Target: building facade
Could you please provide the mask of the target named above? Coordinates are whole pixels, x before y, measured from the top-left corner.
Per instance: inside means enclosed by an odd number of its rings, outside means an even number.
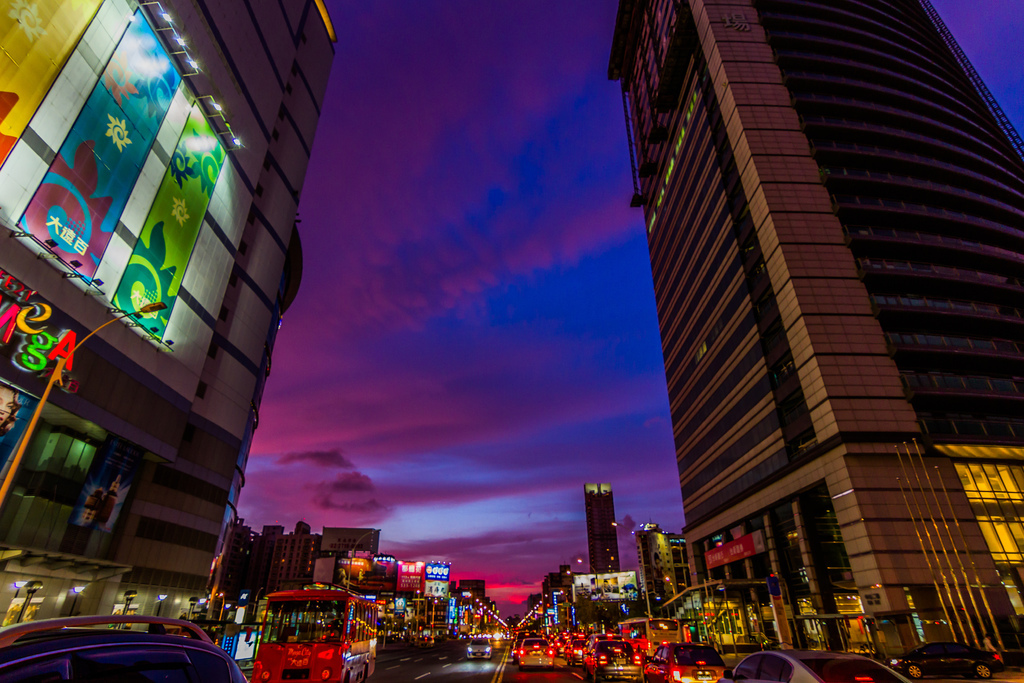
[[[985,632],[1015,633],[1024,610],[1024,526],[1024,424],[1019,419],[1024,359],[1024,280],[1024,166],[1021,141],[927,0],[620,0],[608,75],[622,84],[634,171],[634,206],[644,207],[685,515],[694,615],[725,644],[755,645],[764,638],[785,638],[775,619],[786,619],[795,644],[806,647],[871,645],[893,653],[921,641],[951,638],[977,644]],[[781,580],[786,615],[772,615],[765,579],[773,574]]]
[[[208,591],[211,565],[232,520],[282,313],[294,299],[301,279],[302,251],[294,220],[333,56],[333,29],[321,0],[269,3],[108,0],[39,0],[0,15],[0,34],[9,63],[0,76],[0,396],[0,462],[10,487],[0,504],[0,602],[9,613],[20,612],[16,583],[40,582],[23,617],[40,618],[77,613],[111,613],[127,591],[135,591],[132,609],[151,614],[162,604],[164,615],[181,613]],[[48,381],[63,358],[62,379],[43,401]],[[36,411],[41,419],[27,440],[27,422]],[[13,457],[22,441],[28,446],[16,468]]]
[[[584,487],[587,530],[588,549],[591,574],[618,572],[620,568],[615,520],[613,492],[609,483],[593,484],[587,483]]]
[[[648,523],[643,525],[635,532],[638,560],[638,581],[645,596],[646,604],[652,615],[661,614],[661,608],[669,603],[686,585],[685,539],[679,534],[673,534],[663,531],[658,524]]]

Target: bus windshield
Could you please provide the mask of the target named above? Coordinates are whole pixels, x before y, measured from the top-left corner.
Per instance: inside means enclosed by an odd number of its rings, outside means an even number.
[[[265,632],[263,636],[263,643],[302,643],[334,641],[339,643],[344,637],[345,609],[345,600],[291,600],[270,603]]]
[[[675,619],[651,619],[649,622],[650,631],[678,631],[679,625]]]

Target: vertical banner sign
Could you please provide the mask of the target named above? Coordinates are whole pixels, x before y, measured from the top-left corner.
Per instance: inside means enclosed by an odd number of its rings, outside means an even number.
[[[141,12],[137,12],[21,219],[21,226],[41,241],[49,240],[56,243],[51,249],[84,276],[91,279],[122,213],[181,79]]]
[[[108,436],[102,447],[96,453],[75,507],[71,512],[70,523],[78,526],[109,532],[113,530],[143,455],[142,448],[117,437]]]
[[[124,310],[136,310],[148,304],[162,301],[168,307],[145,323],[158,337],[163,335],[207,208],[225,159],[225,152],[216,134],[197,105],[195,104],[176,146],[170,165],[162,181],[141,233],[114,297],[114,304]]]
[[[5,475],[10,457],[16,449],[25,431],[27,424],[37,405],[37,399],[17,390],[6,383],[0,382],[0,476]]]
[[[22,134],[100,5],[102,0],[9,0],[0,6],[0,47],[4,55],[0,62],[0,166],[5,161],[17,140]]]

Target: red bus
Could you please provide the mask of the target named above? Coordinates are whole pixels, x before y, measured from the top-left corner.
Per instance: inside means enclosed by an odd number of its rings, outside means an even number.
[[[338,683],[362,683],[372,674],[375,666],[377,605],[344,590],[330,589],[307,589],[276,592],[267,596],[268,603],[252,677],[253,683],[275,683],[285,680],[332,681]]]

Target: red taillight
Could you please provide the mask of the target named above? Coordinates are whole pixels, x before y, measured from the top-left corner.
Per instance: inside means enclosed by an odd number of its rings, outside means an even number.
[[[994,659],[998,661],[1001,661],[1001,655],[998,653],[993,653]]]
[[[705,666],[706,664],[706,660],[698,660],[697,659],[696,664],[700,666]]]
[[[639,654],[635,654],[633,660],[634,664],[641,664],[641,655]]]
[[[552,656],[555,654],[555,650],[553,648],[549,648],[547,651],[547,654]]]
[[[858,676],[854,675],[854,681],[857,683],[874,683],[872,676]]]
[[[606,655],[602,654],[598,655],[597,659],[598,663],[603,664],[607,663],[608,659]]]

